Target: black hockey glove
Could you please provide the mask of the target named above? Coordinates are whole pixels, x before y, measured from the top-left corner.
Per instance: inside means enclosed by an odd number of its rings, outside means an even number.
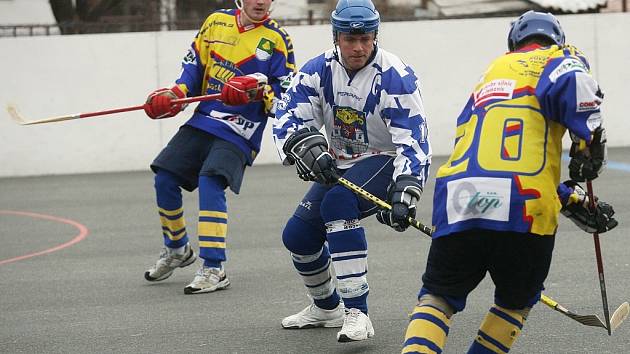
[[[417,178],[409,175],[399,175],[395,182],[390,183],[388,190],[388,200],[393,209],[389,210],[380,210],[376,213],[376,217],[379,222],[389,226],[399,232],[405,231],[410,225],[408,218],[415,218],[416,212],[416,205],[422,193],[422,188]]]
[[[579,139],[575,139],[571,146],[570,155],[571,159],[569,165],[569,170],[570,178],[575,181],[580,182],[587,180],[595,180],[603,170],[606,163],[607,154],[606,141],[607,143],[605,129],[600,126],[593,133],[593,138],[591,143],[588,147],[581,150],[579,148]]]
[[[595,196],[595,210],[589,209],[589,199],[587,194],[580,185],[571,180],[563,182],[565,185],[573,189],[573,193],[569,197],[567,203],[561,208],[561,213],[568,218],[581,229],[589,233],[603,233],[616,227],[619,223],[613,218],[614,210],[610,204],[600,201]]]
[[[300,178],[306,181],[314,181],[323,184],[331,184],[336,183],[338,174],[334,160],[328,151],[328,144],[326,138],[315,127],[303,128],[297,131],[288,138],[283,146],[283,150],[290,164],[295,164],[297,169],[297,173]]]

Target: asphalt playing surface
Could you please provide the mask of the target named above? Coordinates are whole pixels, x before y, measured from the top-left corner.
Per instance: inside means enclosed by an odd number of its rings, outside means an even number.
[[[279,320],[304,308],[310,302],[281,242],[281,229],[308,186],[296,177],[293,169],[279,166],[256,166],[248,169],[240,196],[228,193],[229,215],[227,274],[233,284],[226,290],[208,294],[184,295],[183,288],[191,281],[199,263],[176,271],[172,277],[156,284],[145,281],[142,274],[157,259],[161,246],[161,232],[154,200],[152,173],[142,172],[0,179],[0,353],[387,353],[399,353],[408,319],[407,315],[414,305],[430,240],[414,229],[398,234],[371,218],[363,221],[369,244],[370,315],[376,331],[374,339],[356,343],[336,343],[336,329],[283,330]],[[609,170],[593,184],[597,195],[614,205],[620,225],[614,230],[600,236],[611,312],[624,301],[630,300],[630,148],[609,150]],[[576,313],[603,315],[592,237],[562,217],[552,266],[545,293]],[[604,329],[584,326],[540,304],[535,307],[511,353],[630,353],[630,319],[609,337]],[[466,311],[455,316],[444,353],[464,353],[475,336],[479,324],[492,302],[492,286],[488,276],[469,298]],[[184,192],[189,233],[196,248],[197,195]],[[429,224],[433,186],[431,179],[420,203],[418,219]],[[432,176],[444,159],[434,158]]]

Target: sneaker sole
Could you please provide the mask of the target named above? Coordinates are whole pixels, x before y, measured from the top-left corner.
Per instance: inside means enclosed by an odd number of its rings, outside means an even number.
[[[146,280],[151,282],[160,281],[164,280],[168,278],[173,274],[174,270],[173,270],[168,273],[165,274],[160,277],[156,278],[151,277],[149,271],[145,271],[144,277]],[[197,258],[195,252],[191,250],[191,254],[182,264],[178,266],[178,268],[182,268],[188,266],[192,264],[196,261]]]
[[[314,324],[306,324],[301,326],[297,325],[289,326],[281,325],[285,329],[290,329],[295,330],[300,329],[321,328],[338,328],[342,327],[343,323],[343,319],[342,318],[339,322],[327,321],[329,322]]]
[[[354,339],[344,334],[343,334],[338,337],[338,342],[345,343],[352,342],[361,341],[372,338],[374,336],[368,334],[366,338]]]
[[[217,285],[218,286],[201,289],[189,287],[185,287],[184,290],[184,294],[190,295],[193,294],[199,294],[213,292],[220,290],[226,289],[230,285],[230,281],[225,281],[217,284]]]

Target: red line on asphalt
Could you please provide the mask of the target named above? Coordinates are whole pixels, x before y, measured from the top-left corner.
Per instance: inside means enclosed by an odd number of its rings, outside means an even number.
[[[79,230],[79,234],[75,236],[72,240],[54,247],[37,252],[3,260],[0,260],[0,265],[6,264],[50,253],[69,247],[85,239],[89,233],[89,229],[85,226],[75,221],[50,215],[19,211],[5,210],[0,210],[0,214],[23,216],[54,221],[67,224],[73,226]]]

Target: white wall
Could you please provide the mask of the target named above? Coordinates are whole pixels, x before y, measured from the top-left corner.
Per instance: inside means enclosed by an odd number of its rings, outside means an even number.
[[[19,24],[54,24],[55,20],[48,0],[0,0],[0,25]]]
[[[179,63],[195,31],[44,37],[0,38],[0,103],[15,103],[29,119],[142,104],[150,91],[161,86],[170,85],[179,73]],[[137,170],[147,170],[150,162],[189,115],[186,111],[169,120],[151,121],[142,111],[66,122],[27,126],[13,124],[4,110],[0,112],[0,176],[15,176]],[[505,51],[506,34],[510,18],[384,23],[380,33],[381,46],[397,54],[413,67],[421,78],[433,147],[436,156],[450,153],[456,119],[472,88],[489,61]],[[606,93],[605,114],[610,146],[629,146],[630,142],[626,114],[628,97],[626,88],[630,78],[630,45],[627,35],[630,31],[630,14],[578,15],[560,17],[570,42],[581,48],[590,59],[594,73]],[[332,45],[329,25],[309,27],[291,27],[287,29],[293,38],[297,60],[299,65]],[[276,163],[278,158],[268,130],[257,163]]]

